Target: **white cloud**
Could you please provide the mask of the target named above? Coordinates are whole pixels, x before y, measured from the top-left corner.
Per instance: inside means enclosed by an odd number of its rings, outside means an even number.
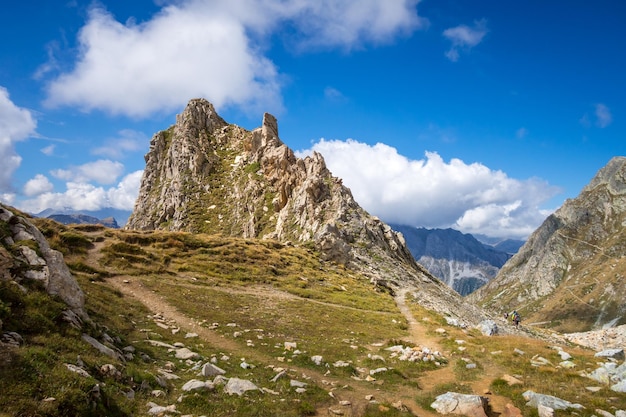
[[[599,103],[595,105],[596,125],[600,128],[604,128],[612,123],[612,115],[610,110],[605,104]]]
[[[539,209],[540,205],[556,194],[557,189],[538,179],[518,180],[510,178],[502,171],[494,171],[479,163],[468,164],[458,159],[453,159],[446,163],[437,153],[427,152],[424,160],[411,160],[399,154],[395,148],[381,143],[372,146],[352,140],[343,141],[322,139],[309,150],[298,152],[300,156],[316,151],[322,154],[333,175],[343,179],[343,183],[350,188],[357,202],[369,212],[380,217],[387,222],[431,228],[441,228],[452,227],[467,233],[482,233],[490,236],[524,238],[539,226],[548,213]]]
[[[11,182],[13,173],[20,166],[22,159],[16,152],[14,145],[17,142],[25,139],[29,136],[35,134],[36,122],[29,110],[18,107],[10,100],[8,91],[4,88],[0,86],[0,161],[2,161],[2,167],[0,170],[0,192],[9,192],[12,188]]]
[[[92,150],[93,155],[99,155],[106,156],[110,158],[120,159],[129,155],[127,154],[147,148],[148,139],[143,132],[136,131],[129,129],[125,129],[119,132],[119,137],[117,138],[107,140],[104,146],[99,147]]]
[[[59,210],[69,208],[79,211],[84,210],[93,211],[105,208],[113,208],[123,210],[133,210],[134,203],[138,194],[142,171],[137,171],[125,176],[116,186],[106,189],[102,187],[97,187],[88,183],[70,182],[66,183],[66,189],[63,193],[46,192],[37,196],[36,198],[25,200],[20,203],[20,209],[31,213],[38,213],[48,208],[57,209]]]
[[[347,101],[347,98],[338,90],[332,87],[326,87],[324,90],[324,95],[325,99],[330,101],[332,102],[339,103]]]
[[[595,116],[595,126],[599,128],[605,128],[611,124],[613,120],[612,114],[609,108],[605,104],[601,103],[594,104],[594,112],[592,116],[589,115],[589,113],[585,113],[579,120],[580,124],[589,129],[592,125],[593,116]]]
[[[89,162],[79,166],[74,166],[67,169],[57,169],[50,172],[56,178],[70,182],[83,183],[95,181],[101,184],[111,184],[115,182],[119,176],[123,173],[124,165],[119,162],[108,160],[100,160]]]
[[[7,205],[13,205],[16,199],[16,194],[14,193],[0,193],[0,202],[1,202]]]
[[[121,24],[103,8],[95,7],[90,10],[88,21],[79,33],[79,54],[72,71],[60,74],[47,85],[47,104],[51,106],[77,106],[87,111],[96,109],[143,118],[155,112],[172,111],[181,108],[191,97],[206,97],[218,108],[229,105],[236,105],[256,111],[280,112],[282,108],[280,93],[281,77],[274,64],[262,52],[270,37],[278,33],[291,45],[300,50],[315,47],[336,47],[347,49],[358,47],[364,42],[378,43],[391,41],[394,37],[424,26],[426,22],[416,14],[417,0],[364,0],[357,3],[338,0],[323,0],[312,2],[297,0],[243,0],[235,2],[228,0],[173,0],[149,21],[136,23],[133,19]],[[296,32],[281,32],[287,25]]]
[[[48,156],[52,156],[54,153],[56,146],[57,145],[51,144],[41,149],[41,152],[46,155]]]
[[[23,193],[27,196],[30,197],[42,194],[43,193],[52,191],[54,187],[47,177],[41,174],[37,174],[35,177],[26,182],[23,189]]]
[[[461,25],[444,30],[443,35],[445,37],[452,42],[451,48],[444,54],[452,61],[455,62],[460,58],[460,51],[468,51],[480,43],[488,32],[485,19],[483,19],[474,22],[474,26],[470,27],[466,25]]]

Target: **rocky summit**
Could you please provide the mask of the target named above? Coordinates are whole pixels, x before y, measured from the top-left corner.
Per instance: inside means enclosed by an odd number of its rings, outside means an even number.
[[[626,271],[626,228],[626,157],[616,157],[603,167],[575,199],[568,200],[535,231],[518,253],[505,264],[494,280],[469,296],[469,300],[478,302],[485,307],[503,312],[518,309],[529,323],[534,322],[567,332],[576,332],[613,326],[626,323],[626,312],[624,278]]]
[[[139,193],[134,210],[125,229],[182,231],[248,238],[271,239],[287,244],[312,245],[325,260],[356,269],[368,276],[373,284],[393,292],[400,288],[419,289],[415,295],[424,306],[457,318],[463,317],[472,322],[480,321],[485,316],[472,306],[464,304],[456,294],[416,263],[406,246],[403,236],[359,206],[340,179],[332,176],[319,153],[300,159],[279,139],[277,119],[266,112],[261,127],[250,131],[224,121],[209,101],[193,98],[169,129],[159,132],[152,138]]]

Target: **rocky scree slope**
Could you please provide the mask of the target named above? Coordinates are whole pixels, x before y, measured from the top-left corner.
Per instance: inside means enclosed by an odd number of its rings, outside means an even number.
[[[416,289],[414,296],[426,307],[474,323],[486,318],[484,314],[473,306],[464,304],[456,294],[416,263],[406,246],[403,237],[377,218],[369,214],[358,205],[348,188],[327,169],[323,157],[317,153],[303,159],[297,157],[279,138],[277,121],[272,115],[265,113],[261,127],[250,131],[224,121],[216,112],[212,104],[203,99],[192,99],[177,119],[175,125],[154,135],[146,159],[146,166],[134,210],[125,229],[183,231],[249,238],[274,239],[287,244],[311,245],[323,258],[362,272],[376,285],[392,292],[401,287]]]
[[[626,272],[626,157],[616,157],[603,167],[575,199],[568,200],[535,231],[518,253],[505,264],[495,279],[468,297],[470,301],[477,302],[484,307],[502,312],[514,309],[521,310],[526,322],[538,322],[564,332],[575,332],[626,324],[626,313],[624,276]]]

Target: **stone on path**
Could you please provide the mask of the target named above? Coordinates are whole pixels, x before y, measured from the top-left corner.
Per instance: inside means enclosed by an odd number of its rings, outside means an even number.
[[[461,415],[469,417],[487,417],[485,410],[485,406],[487,402],[486,398],[476,395],[463,394],[451,392],[446,393],[438,396],[435,401],[431,405],[431,407],[441,414],[452,414]]]

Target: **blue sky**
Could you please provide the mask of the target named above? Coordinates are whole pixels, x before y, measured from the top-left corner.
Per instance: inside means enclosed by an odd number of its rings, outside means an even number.
[[[320,151],[334,175],[342,178],[362,207],[386,221],[424,227],[452,227],[465,232],[523,239],[568,198],[573,198],[613,156],[624,155],[626,78],[626,1],[456,0],[309,0],[147,0],[61,1],[27,0],[2,4],[0,16],[0,160],[0,201],[34,214],[49,207],[93,210],[108,207],[132,211],[151,135],[172,125],[190,98],[203,97],[212,102],[225,120],[252,130],[260,125],[265,111],[278,117],[280,138],[300,156]]]

